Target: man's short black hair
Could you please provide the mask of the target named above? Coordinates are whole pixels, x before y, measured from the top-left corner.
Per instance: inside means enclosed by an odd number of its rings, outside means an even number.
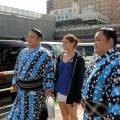
[[[103,33],[106,37],[108,39],[112,38],[114,43],[114,45],[115,47],[118,41],[117,40],[117,36],[116,31],[112,28],[102,28],[98,31],[102,31]]]
[[[42,40],[42,32],[38,29],[34,28],[34,29],[29,30],[33,32],[34,32],[40,37],[41,37]]]

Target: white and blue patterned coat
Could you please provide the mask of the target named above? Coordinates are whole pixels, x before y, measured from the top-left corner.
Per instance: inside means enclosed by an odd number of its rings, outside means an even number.
[[[16,85],[17,89],[17,96],[15,100],[12,108],[8,116],[8,120],[40,120],[45,116],[47,116],[46,102],[46,97],[44,91],[46,89],[50,89],[50,90],[54,89],[54,66],[51,59],[51,55],[46,49],[39,46],[40,47],[37,47],[32,50],[31,50],[28,48],[23,49],[19,54],[16,65],[15,64],[14,74],[12,82],[13,85]],[[32,80],[34,79],[40,79],[42,83],[42,88],[39,89],[41,90],[36,90],[26,91],[19,88],[19,86],[17,86],[17,81],[20,80]]]
[[[82,97],[84,105],[85,105],[84,120],[120,120],[120,52],[118,52],[115,48],[114,50],[113,48],[108,51],[101,57],[98,56],[91,65],[90,65],[86,71],[85,78],[82,91]],[[101,102],[103,106],[104,104],[105,109],[105,113],[102,115],[94,114],[94,107],[98,107],[98,106]],[[87,108],[90,104],[92,106],[92,110],[91,110]],[[101,112],[103,112],[103,109],[101,109]],[[100,110],[99,107],[98,109]]]

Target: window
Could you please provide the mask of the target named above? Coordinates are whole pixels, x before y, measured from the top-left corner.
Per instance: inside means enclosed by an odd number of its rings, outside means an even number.
[[[14,42],[9,43],[11,42],[7,43],[6,41],[5,43],[0,41],[0,71],[3,71],[1,72],[5,71],[9,71],[14,69],[14,66],[16,62],[16,57],[17,59],[18,54],[22,48],[23,49],[25,47],[26,47],[23,43],[21,46],[16,44],[18,43],[16,42],[12,43]]]
[[[42,46],[50,51],[53,56],[54,54],[55,59],[56,58],[63,52],[63,47],[62,43],[60,44],[56,42],[56,43],[57,44],[53,43],[48,42],[50,43],[46,43],[42,42],[44,43],[41,42],[41,44]]]
[[[14,47],[14,48],[6,46],[1,46],[0,49],[0,54],[1,52],[0,57],[0,64],[1,68],[0,69],[3,71],[7,71],[15,69],[14,68],[14,66],[16,61],[16,57],[17,57],[20,50],[19,48]]]
[[[78,46],[77,49],[83,56],[93,56],[94,52],[94,46],[86,46],[82,45],[84,46]]]

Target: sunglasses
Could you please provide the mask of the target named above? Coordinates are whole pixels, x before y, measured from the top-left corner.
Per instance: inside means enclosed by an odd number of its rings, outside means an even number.
[[[104,28],[104,27],[99,30],[103,30],[114,31],[114,29],[112,28]]]

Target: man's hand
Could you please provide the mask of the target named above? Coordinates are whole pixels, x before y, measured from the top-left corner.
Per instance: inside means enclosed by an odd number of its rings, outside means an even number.
[[[11,92],[17,92],[16,86],[14,85],[12,85],[10,89]]]

